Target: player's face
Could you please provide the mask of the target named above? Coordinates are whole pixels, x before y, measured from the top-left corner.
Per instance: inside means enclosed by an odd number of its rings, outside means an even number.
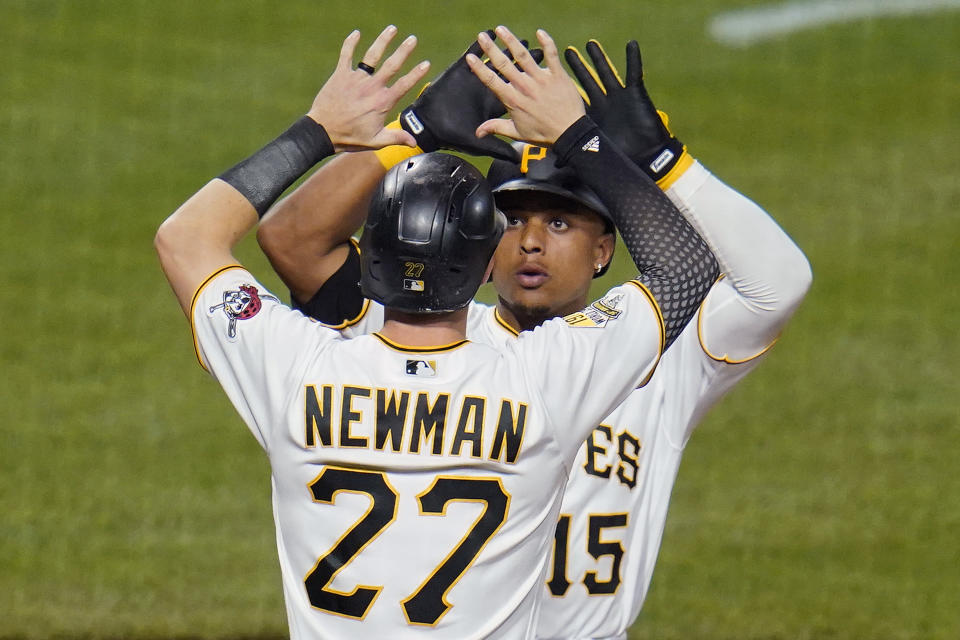
[[[501,314],[518,329],[529,329],[552,317],[568,314],[585,307],[596,266],[610,261],[614,245],[614,235],[605,232],[605,225],[600,217],[586,209],[566,206],[559,207],[549,199],[524,199],[503,209],[507,219],[507,228],[494,256],[492,279],[498,295]]]

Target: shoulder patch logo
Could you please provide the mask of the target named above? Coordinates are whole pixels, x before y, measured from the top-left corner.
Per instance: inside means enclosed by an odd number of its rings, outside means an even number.
[[[266,293],[261,294],[255,286],[242,284],[238,290],[224,291],[222,302],[209,308],[209,313],[214,313],[217,309],[222,309],[229,320],[227,336],[231,338],[236,338],[236,321],[249,319],[257,315],[262,307],[262,299],[280,301],[276,297]]]
[[[435,360],[414,360],[408,359],[406,362],[406,373],[409,375],[423,377],[435,377],[437,374],[437,365]]]
[[[619,293],[601,298],[582,310],[564,317],[565,322],[572,327],[583,328],[602,328],[606,323],[619,317],[622,313],[619,306],[624,294]]]
[[[599,136],[595,136],[582,146],[583,151],[595,152],[599,152],[600,148]]]

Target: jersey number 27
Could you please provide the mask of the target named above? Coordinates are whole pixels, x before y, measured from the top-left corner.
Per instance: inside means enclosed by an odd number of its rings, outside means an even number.
[[[366,513],[346,531],[326,554],[319,559],[303,581],[312,607],[351,618],[363,619],[383,587],[379,586],[359,585],[350,593],[335,591],[328,586],[334,577],[396,518],[398,494],[382,472],[356,470],[328,466],[324,468],[309,486],[314,502],[333,505],[338,492],[360,493],[368,496],[372,502]],[[433,625],[452,607],[445,599],[447,592],[470,566],[487,542],[505,521],[510,500],[499,479],[490,477],[460,477],[439,475],[429,488],[417,496],[421,514],[444,515],[447,504],[455,501],[476,502],[484,504],[483,511],[459,543],[412,594],[400,603],[410,624]]]

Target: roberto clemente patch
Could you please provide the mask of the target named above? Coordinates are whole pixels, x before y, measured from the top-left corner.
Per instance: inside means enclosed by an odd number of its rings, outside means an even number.
[[[572,327],[583,328],[603,328],[607,322],[614,320],[621,315],[620,304],[624,294],[617,294],[609,295],[594,302],[583,310],[573,313],[564,317],[565,322]]]

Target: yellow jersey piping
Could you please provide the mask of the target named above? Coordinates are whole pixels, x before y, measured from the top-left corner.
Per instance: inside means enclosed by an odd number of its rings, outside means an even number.
[[[731,359],[725,354],[722,356],[718,356],[710,352],[706,345],[703,330],[703,316],[702,309],[707,300],[704,300],[698,312],[697,326],[698,340],[701,348],[707,356],[716,361],[734,365],[747,363],[761,356],[771,349],[778,340],[779,335],[768,345],[755,355],[740,359]],[[725,278],[727,274],[721,274],[717,279],[715,284]]]
[[[646,378],[636,388],[640,388],[646,385],[652,377],[663,355],[665,340],[665,325],[661,308],[652,294],[644,284],[637,280],[631,280],[627,283],[634,285],[644,293],[654,310],[657,317],[659,332],[659,345],[657,358]]]
[[[194,321],[195,315],[195,307],[201,293],[208,283],[225,271],[236,269],[245,269],[241,264],[232,264],[221,267],[202,281],[195,291],[191,300],[189,318],[195,355],[200,365],[205,371],[210,372],[201,358],[197,333]]]
[[[499,308],[495,307],[494,310],[494,318],[497,324],[517,338],[520,332],[513,328],[502,316],[499,311]]]

